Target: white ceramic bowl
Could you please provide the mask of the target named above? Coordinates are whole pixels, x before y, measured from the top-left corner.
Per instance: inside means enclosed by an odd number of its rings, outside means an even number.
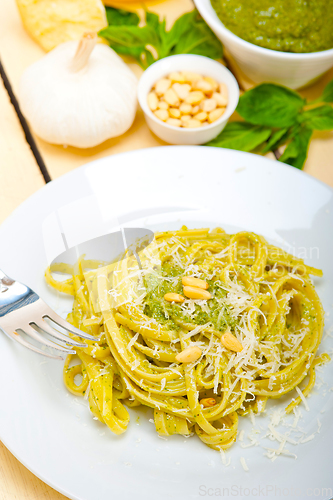
[[[307,53],[290,53],[277,51],[264,48],[245,41],[226,28],[218,17],[211,5],[210,0],[193,0],[202,17],[222,42],[242,71],[255,83],[272,82],[284,85],[294,89],[300,88],[310,83],[315,80],[333,66],[333,49],[319,52]]]
[[[239,88],[236,80],[230,71],[220,63],[203,56],[188,54],[171,56],[160,60],[153,64],[144,72],[139,81],[138,88],[138,99],[145,116],[146,122],[153,133],[163,140],[171,144],[184,145],[194,145],[203,144],[215,138],[224,128],[229,118],[235,110],[237,106],[239,98]],[[149,108],[147,102],[147,96],[153,86],[157,80],[174,71],[193,71],[203,75],[214,78],[217,82],[226,84],[229,92],[229,101],[225,112],[220,119],[213,123],[204,127],[191,129],[174,127],[167,124],[157,118]]]

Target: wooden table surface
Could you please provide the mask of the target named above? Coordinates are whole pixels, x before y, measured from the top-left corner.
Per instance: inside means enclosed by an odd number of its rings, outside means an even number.
[[[0,79],[0,204],[0,223],[22,202],[45,184],[44,178],[26,139],[14,108],[11,104],[8,94]],[[146,126],[142,113],[139,111],[133,126],[124,136],[106,141],[100,146],[86,150],[50,145],[35,137],[36,144],[52,180],[86,163],[108,155],[136,149],[164,145],[164,143],[153,135]],[[27,35],[22,26],[14,0],[1,0],[0,33],[0,57],[8,78],[16,95],[20,77],[24,69],[42,56],[44,51]],[[58,500],[66,498],[48,486],[29,472],[0,442],[0,500]],[[333,187],[333,132],[316,132],[312,141],[304,170],[311,175]],[[163,2],[155,0],[149,4],[150,9],[167,17],[167,21],[172,21],[181,14],[194,8],[191,0],[167,0]],[[333,69],[311,87],[301,92],[308,98],[316,98],[327,82],[333,79]],[[139,77],[141,70],[137,65],[130,63],[131,67]],[[246,89],[250,84],[243,79],[243,85]]]

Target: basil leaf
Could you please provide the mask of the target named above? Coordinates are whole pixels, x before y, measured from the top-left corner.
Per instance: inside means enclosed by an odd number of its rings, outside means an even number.
[[[273,133],[269,139],[269,140],[266,145],[262,150],[261,152],[265,154],[269,151],[275,151],[280,145],[284,143],[287,138],[289,130],[289,128],[283,128],[273,132]]]
[[[218,59],[222,57],[223,51],[221,43],[206,24],[203,21],[199,20],[188,30],[180,37],[178,42],[173,49],[172,54],[185,54],[183,53],[202,55],[214,59]]]
[[[159,16],[156,14],[148,11],[147,10],[145,14],[146,16],[146,25],[152,28],[157,31],[159,27],[160,22],[159,20]]]
[[[156,33],[151,27],[147,26],[142,27],[134,26],[109,26],[101,31],[100,34],[105,38],[112,43],[116,43],[124,45],[128,47],[128,48],[145,46],[148,44],[154,45],[159,43],[159,41]]]
[[[283,128],[292,126],[296,121],[297,115],[306,102],[299,94],[285,87],[273,84],[268,84],[264,83],[244,93],[239,102],[237,110],[242,117],[250,123],[263,126]]]
[[[160,21],[157,14],[146,11],[146,26],[138,27],[138,15],[122,10],[110,9],[108,16],[110,26],[100,31],[99,35],[105,38],[113,49],[121,54],[132,55],[144,68],[156,61],[148,46],[152,46],[160,59],[172,54],[190,53],[203,55],[216,59],[222,57],[222,47],[221,43],[199,15],[197,9],[185,14],[176,21],[170,30],[166,31],[166,20]]]
[[[214,139],[206,144],[206,146],[212,146],[233,149],[249,152],[254,149],[267,140],[271,133],[271,129],[243,122],[229,122],[222,132]]]
[[[99,34],[107,40],[112,48],[119,53],[124,54],[131,55],[138,60],[138,53],[144,53],[146,45],[149,44],[157,48],[159,44],[159,40],[155,30],[149,26],[139,27],[137,26],[110,26],[100,31]]]
[[[177,19],[169,31],[166,31],[165,26],[165,19],[160,24],[159,34],[161,39],[161,43],[162,49],[163,54],[169,55],[174,47],[186,32],[194,25],[195,21],[198,16],[198,11],[194,10],[190,12],[183,15]]]
[[[333,130],[333,108],[329,105],[324,105],[305,111],[300,117],[300,121],[313,130]]]
[[[284,162],[299,169],[303,168],[307,155],[309,145],[310,141],[313,131],[305,126],[300,126],[302,127],[298,127],[294,130],[292,139],[279,159],[279,161]]]
[[[293,138],[289,144],[287,146],[283,154],[280,156],[278,161],[288,163],[288,159],[289,160],[297,158],[298,152],[299,152],[297,144],[295,140],[295,138]]]
[[[123,38],[119,36],[119,31],[107,28],[100,31],[99,35],[107,39],[110,45],[118,54],[131,56],[143,67],[142,58],[145,52],[145,46],[144,42],[138,43],[137,39],[135,43],[131,42],[135,39],[125,30]],[[140,19],[136,13],[110,7],[106,7],[107,20],[111,27],[135,26],[136,28],[139,23]]]
[[[136,13],[127,11],[126,10],[118,9],[105,6],[108,24],[113,26],[118,25],[118,26],[125,25],[133,25],[137,26],[140,20],[138,15]]]
[[[175,43],[175,41],[169,36],[169,32],[166,31],[166,22],[164,18],[163,21],[159,23],[158,29],[157,30],[160,41],[160,45],[159,58],[163,58],[168,56],[169,55],[171,50]]]
[[[155,29],[150,26],[145,26],[141,27],[129,25],[122,26],[109,26],[99,32],[99,35],[107,40],[111,48],[113,48],[117,53],[134,57],[144,68],[148,66],[148,63],[144,64],[146,51],[146,46],[150,45],[156,48],[157,52],[159,52],[159,47],[160,41]],[[155,61],[154,59],[150,64]]]
[[[140,62],[144,62],[143,66],[146,68],[147,67],[154,63],[156,61],[152,53],[147,49],[145,49],[142,55],[143,55],[143,58],[142,57]],[[143,59],[143,61],[141,60]]]
[[[130,47],[123,45],[115,43],[110,44],[110,45],[114,51],[121,55],[131,56],[132,57],[145,69],[147,65],[145,65],[143,60],[143,56],[146,50],[144,46]]]
[[[333,79],[332,81],[328,83],[323,92],[321,100],[324,102],[329,102],[333,103]]]
[[[183,15],[175,21],[173,25],[169,31],[165,31],[165,22],[164,25],[164,33],[161,33],[162,42],[169,52],[177,43],[186,32],[191,29],[194,25],[198,16],[198,12],[195,10],[192,11],[187,13]]]

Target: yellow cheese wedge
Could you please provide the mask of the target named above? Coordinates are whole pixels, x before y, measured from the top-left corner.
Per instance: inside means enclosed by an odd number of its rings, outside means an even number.
[[[33,39],[39,43],[46,51],[50,51],[61,43],[71,40],[80,39],[84,32],[91,31],[97,32],[107,26],[106,12],[103,4],[101,0],[16,0],[17,4],[24,26]]]

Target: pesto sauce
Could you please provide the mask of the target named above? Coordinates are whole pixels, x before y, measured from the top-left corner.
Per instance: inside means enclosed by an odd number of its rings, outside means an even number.
[[[219,18],[228,29],[241,38],[251,43],[270,49],[287,52],[304,53],[321,51],[333,48],[333,0],[211,0],[211,3]]]
[[[171,303],[164,299],[165,293],[177,293],[183,295],[182,275],[184,277],[184,270],[169,264],[162,265],[162,278],[175,278],[172,282],[160,278],[153,274],[145,276],[145,283],[147,294],[144,300],[144,313],[148,316],[153,318],[161,324],[172,330],[179,330],[180,326],[177,320],[183,323],[193,323],[200,325],[211,323],[215,329],[223,332],[228,326],[234,331],[236,322],[231,313],[229,306],[225,303],[221,308],[221,302],[226,296],[226,292],[220,285],[220,280],[206,280],[209,284],[209,290],[213,297],[206,302],[209,312],[203,311],[199,305],[195,304],[195,312],[190,315],[187,311],[182,309],[181,304]]]

